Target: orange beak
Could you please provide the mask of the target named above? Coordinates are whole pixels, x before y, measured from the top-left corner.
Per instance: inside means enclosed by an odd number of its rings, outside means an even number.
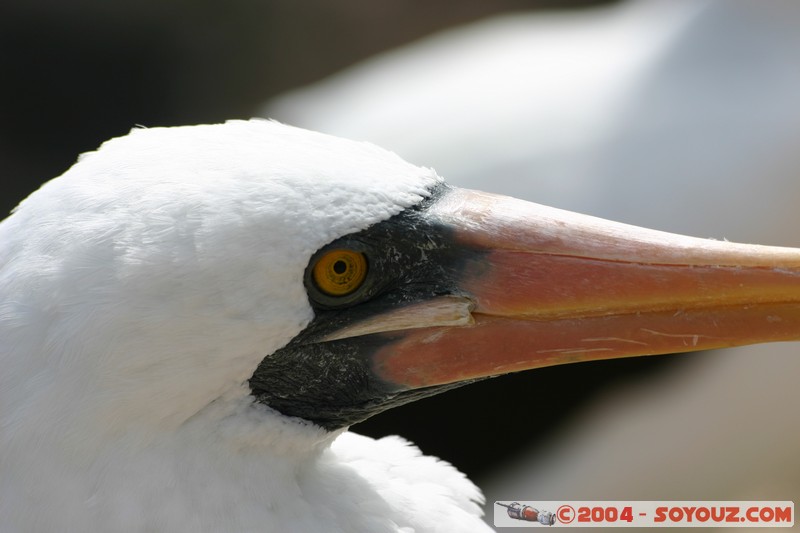
[[[457,245],[475,251],[460,268],[458,286],[470,303],[471,320],[461,326],[417,327],[400,332],[373,354],[373,369],[381,379],[405,389],[440,385],[564,363],[710,349],[757,343],[800,339],[800,250],[699,239],[629,226],[496,195],[455,189],[433,207],[431,215],[452,231]]]

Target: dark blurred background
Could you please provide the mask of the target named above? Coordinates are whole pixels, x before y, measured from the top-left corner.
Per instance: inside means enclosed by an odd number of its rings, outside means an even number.
[[[495,13],[523,10],[578,10],[610,1],[503,0],[391,1],[348,0],[340,1],[177,0],[111,1],[105,0],[41,1],[5,0],[0,8],[0,99],[3,103],[0,131],[0,211],[4,215],[41,183],[64,172],[82,152],[93,150],[105,139],[127,133],[134,125],[159,126],[215,122],[254,116],[265,101],[277,94],[318,80],[364,58],[448,27],[473,21]],[[372,436],[399,434],[418,444],[424,452],[445,458],[477,481],[490,469],[520,449],[545,445],[550,433],[584,403],[616,383],[662,367],[663,357],[632,362],[616,361],[546,369],[526,374],[497,378],[380,415],[355,429]]]

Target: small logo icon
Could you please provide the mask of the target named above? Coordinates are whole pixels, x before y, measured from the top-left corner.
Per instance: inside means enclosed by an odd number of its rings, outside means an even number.
[[[554,513],[547,511],[541,511],[533,507],[515,502],[508,504],[500,502],[496,502],[496,504],[506,508],[509,517],[513,519],[532,522],[537,522],[543,525],[553,526],[556,520]]]

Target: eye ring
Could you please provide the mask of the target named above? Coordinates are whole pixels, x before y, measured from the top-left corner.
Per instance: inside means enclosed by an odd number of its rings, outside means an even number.
[[[319,291],[327,296],[336,298],[351,295],[361,287],[366,279],[368,271],[368,265],[366,257],[363,253],[354,250],[337,248],[326,251],[316,259],[312,269],[312,277],[314,284]]]
[[[313,307],[321,309],[336,309],[351,306],[370,298],[379,289],[381,284],[377,283],[380,261],[376,264],[372,261],[370,248],[361,242],[348,239],[335,243],[317,251],[311,258],[304,272],[304,283],[309,300]]]

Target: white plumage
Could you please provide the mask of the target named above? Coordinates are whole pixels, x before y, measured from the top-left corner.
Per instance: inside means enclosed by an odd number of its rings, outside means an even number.
[[[301,331],[313,316],[303,285],[303,271],[312,253],[327,242],[386,218],[420,201],[440,178],[374,146],[337,139],[257,119],[209,126],[140,130],[108,142],[26,199],[0,227],[0,526],[3,532],[71,531],[466,531],[486,528],[479,516],[480,491],[450,465],[426,456],[397,437],[377,441],[348,433],[330,432],[253,403],[245,384],[260,361]]]

